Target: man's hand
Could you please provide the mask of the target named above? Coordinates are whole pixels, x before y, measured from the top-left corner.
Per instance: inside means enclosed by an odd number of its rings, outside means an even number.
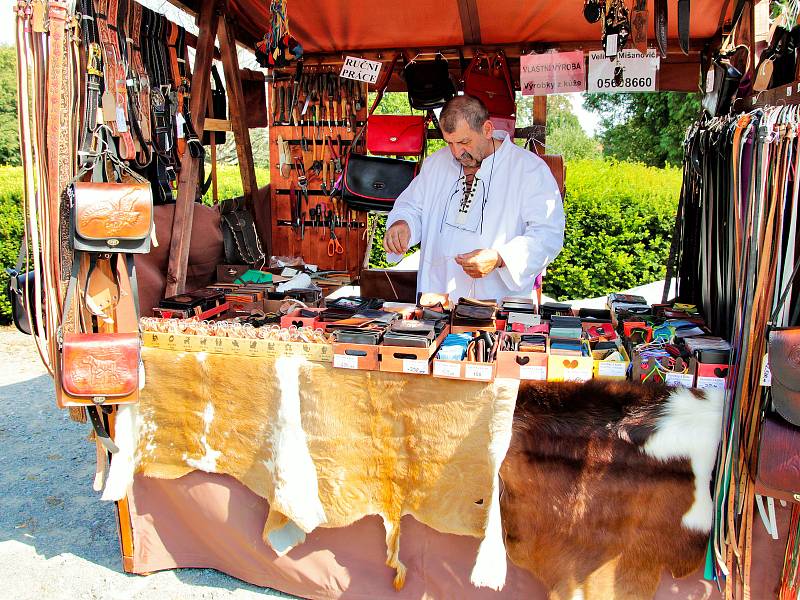
[[[479,249],[468,253],[457,255],[454,261],[460,265],[466,274],[473,278],[481,278],[488,274],[495,269],[503,266],[503,262],[502,258],[496,250],[490,249]]]
[[[384,249],[388,252],[396,254],[404,254],[408,249],[411,236],[410,228],[406,221],[401,220],[394,223],[385,233],[383,243]]]

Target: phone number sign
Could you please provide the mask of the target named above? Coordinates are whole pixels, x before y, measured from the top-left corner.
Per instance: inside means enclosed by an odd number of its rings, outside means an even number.
[[[655,49],[649,49],[645,56],[636,50],[624,50],[618,53],[617,60],[608,59],[603,51],[594,51],[589,53],[589,70],[587,86],[587,92],[604,92],[608,93],[625,92],[645,92],[656,91],[656,77],[660,64],[660,59]]]

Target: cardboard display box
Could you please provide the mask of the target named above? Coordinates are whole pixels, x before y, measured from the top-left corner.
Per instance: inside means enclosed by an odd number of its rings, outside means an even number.
[[[497,377],[523,380],[538,381],[547,381],[548,354],[539,352],[499,351],[497,361]]]
[[[550,339],[548,339],[548,354],[547,381],[553,382],[566,381],[589,381],[593,376],[594,359],[590,356],[572,356],[568,355],[552,354],[550,350]]]
[[[439,346],[450,332],[449,327],[445,327],[441,333],[428,348],[397,346],[379,346],[379,371],[424,375],[430,375],[431,360],[438,350]]]
[[[334,342],[333,347],[333,367],[338,368],[375,371],[379,369],[380,358],[378,345],[343,343]]]
[[[493,381],[496,374],[497,366],[496,362],[488,363],[469,361],[457,361],[434,359],[432,367],[433,376],[442,378],[459,379],[475,381]]]

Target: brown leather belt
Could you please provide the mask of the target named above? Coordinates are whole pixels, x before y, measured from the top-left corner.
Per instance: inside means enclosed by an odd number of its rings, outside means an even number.
[[[100,41],[103,53],[105,91],[102,97],[104,120],[108,123],[115,135],[119,135],[121,142],[120,154],[123,159],[134,159],[136,154],[135,146],[129,125],[130,121],[128,113],[127,80],[124,59],[120,50],[116,28],[117,15],[117,0],[97,0],[98,11],[96,16]]]

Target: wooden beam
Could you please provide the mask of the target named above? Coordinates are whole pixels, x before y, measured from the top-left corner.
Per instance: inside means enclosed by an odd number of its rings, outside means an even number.
[[[231,123],[236,145],[237,155],[245,200],[251,207],[256,197],[257,187],[249,129],[247,125],[247,109],[242,89],[241,78],[238,61],[234,29],[226,16],[220,22],[220,46],[228,99],[229,119]],[[272,247],[271,239],[263,240],[268,257]],[[268,206],[264,216],[271,223],[271,206]]]
[[[477,0],[457,0],[464,42],[467,45],[481,44],[481,32],[479,16],[477,5]]]
[[[166,296],[169,297],[184,292],[187,270],[194,207],[198,184],[199,168],[199,159],[192,158],[188,146],[182,157],[175,210],[174,214],[167,277]],[[217,1],[203,3],[199,17],[199,34],[197,51],[195,60],[190,101],[190,110],[193,124],[198,136],[202,138],[204,126],[211,65],[214,51],[214,45],[219,18]]]

